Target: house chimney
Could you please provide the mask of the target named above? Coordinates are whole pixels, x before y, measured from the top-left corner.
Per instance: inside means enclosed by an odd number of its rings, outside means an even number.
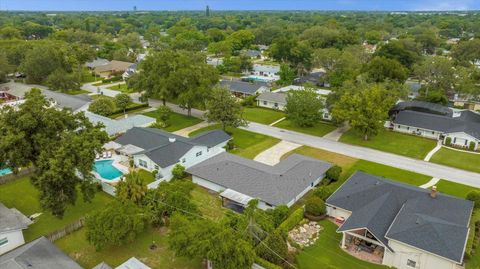
[[[169,139],[169,143],[170,141],[172,143],[176,141],[176,138],[170,137]]]
[[[432,198],[436,198],[437,196],[438,191],[437,190],[437,186],[433,186],[430,193],[430,197]]]

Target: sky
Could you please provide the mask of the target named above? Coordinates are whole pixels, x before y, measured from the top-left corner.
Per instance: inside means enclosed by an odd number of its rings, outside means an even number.
[[[213,10],[350,10],[373,11],[437,11],[460,10],[480,10],[480,0],[0,0],[0,10],[21,10],[44,11],[108,11],[131,10],[136,6],[138,10],[203,10],[207,4]]]

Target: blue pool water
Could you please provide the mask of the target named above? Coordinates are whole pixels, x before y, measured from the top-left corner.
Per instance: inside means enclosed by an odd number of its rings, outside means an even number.
[[[103,160],[99,161],[95,161],[94,168],[97,173],[103,178],[107,180],[112,180],[119,177],[123,175],[123,173],[115,167],[111,164],[113,164],[113,160]]]
[[[0,169],[0,176],[6,175],[12,173],[12,170],[8,168],[4,168],[6,169]]]

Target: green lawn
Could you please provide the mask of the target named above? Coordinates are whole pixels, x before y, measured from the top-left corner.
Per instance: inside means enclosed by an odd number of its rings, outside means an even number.
[[[337,128],[333,125],[329,123],[325,122],[319,122],[312,127],[300,127],[295,124],[289,120],[286,119],[274,125],[276,127],[286,129],[297,132],[308,134],[308,135],[319,136],[321,137],[331,132]]]
[[[328,220],[324,220],[319,223],[324,229],[320,233],[318,240],[312,246],[308,247],[297,255],[296,261],[300,269],[336,268],[341,269],[349,269],[353,268],[358,269],[372,269],[389,268],[385,266],[377,265],[360,260],[346,253],[340,248],[341,234],[336,232],[337,226]]]
[[[480,173],[480,154],[467,153],[445,148],[441,148],[437,153],[435,153],[432,157],[430,161],[436,163],[449,166],[454,167],[461,169],[475,172]]]
[[[92,71],[91,71],[86,68],[84,68],[82,72],[82,82],[85,83],[89,83],[97,81],[103,79],[99,76],[96,76],[92,74]]]
[[[475,190],[479,191],[480,189],[466,185],[449,181],[441,179],[436,185],[439,192],[461,198],[465,199],[467,195],[470,191]]]
[[[256,107],[247,107],[245,108],[244,109],[244,116],[246,120],[263,124],[270,124],[284,117],[285,117],[285,113],[284,113],[280,111],[271,109]]]
[[[73,95],[88,94],[91,92],[84,90],[78,89],[76,90],[69,90],[65,92],[66,94]]]
[[[206,189],[197,185],[192,192],[192,199],[198,207],[202,214],[204,216],[210,219],[218,221],[224,217],[225,213],[228,209],[222,207],[222,202],[219,197],[218,193],[211,193]]]
[[[377,136],[372,137],[367,141],[364,140],[362,135],[352,129],[341,136],[340,141],[346,143],[370,148],[418,159],[423,159],[436,145],[436,141],[416,136],[385,130],[382,129]]]
[[[172,251],[168,248],[167,235],[167,229],[149,229],[137,237],[134,242],[125,245],[120,247],[110,247],[97,252],[93,246],[89,244],[85,237],[85,228],[54,242],[59,248],[77,261],[82,266],[86,268],[92,268],[101,262],[104,261],[112,267],[116,267],[132,257],[136,257],[147,265],[154,268],[196,269],[201,268],[201,261],[195,259],[191,259],[176,257]],[[150,250],[149,246],[153,243],[154,240],[158,247],[154,250]]]
[[[246,158],[252,159],[261,152],[267,149],[280,142],[280,140],[269,136],[252,132],[237,128],[227,128],[227,132],[233,136],[233,141],[236,148],[230,151],[231,153],[239,155]],[[220,125],[212,125],[207,127],[197,130],[189,134],[189,136],[193,136],[199,133],[209,130],[220,129]]]
[[[172,112],[168,121],[170,125],[167,127],[162,129],[169,132],[173,132],[182,129],[192,126],[201,122],[202,122],[202,120],[198,118],[177,113],[173,112]],[[148,116],[154,118],[159,118],[159,113],[156,111],[153,111],[145,113],[142,115]]]
[[[142,169],[139,169],[138,174],[139,172],[139,177],[143,179],[143,180],[147,185],[155,181],[155,179],[152,173]]]
[[[0,185],[0,201],[8,207],[13,207],[19,210],[27,216],[37,213],[43,213],[34,224],[30,225],[28,229],[24,232],[25,240],[30,241],[61,228],[68,224],[72,223],[93,210],[104,207],[107,204],[112,201],[112,197],[102,192],[97,193],[91,203],[85,203],[82,198],[81,194],[78,195],[76,203],[73,207],[69,205],[62,220],[43,210],[40,205],[39,200],[39,193],[30,182],[29,178],[25,177],[16,181],[8,183],[9,184]]]
[[[120,84],[113,86],[107,88],[109,89],[122,92],[123,93],[132,93],[134,92],[133,89],[127,87],[129,86],[125,83],[126,84]]]

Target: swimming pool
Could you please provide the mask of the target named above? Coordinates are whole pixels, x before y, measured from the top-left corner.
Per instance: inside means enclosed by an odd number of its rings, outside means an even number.
[[[115,167],[113,165],[113,160],[102,160],[100,161],[95,161],[94,168],[94,169],[103,179],[108,180],[112,180],[117,178],[123,175],[123,173]]]
[[[4,168],[6,169],[0,169],[0,176],[6,175],[12,173],[12,170],[8,168]]]
[[[268,83],[277,80],[276,78],[269,77],[265,77],[261,76],[249,75],[251,76],[244,77],[242,78],[248,81],[253,81],[264,82]]]

